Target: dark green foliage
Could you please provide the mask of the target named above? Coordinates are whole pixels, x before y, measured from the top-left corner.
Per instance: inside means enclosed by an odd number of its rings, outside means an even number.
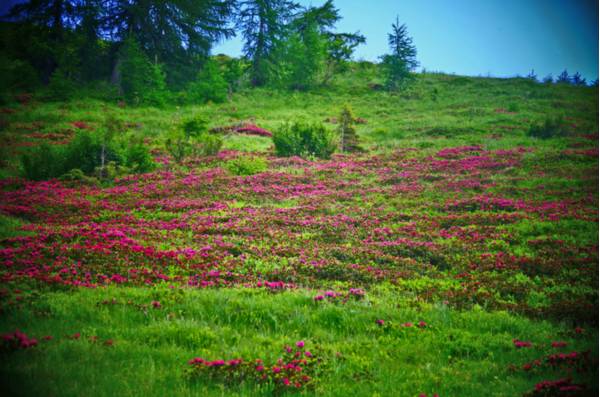
[[[9,13],[10,19],[29,21],[41,26],[49,26],[53,39],[57,40],[61,39],[66,27],[72,27],[78,15],[78,1],[60,0],[37,0],[33,1],[23,2],[12,7]]]
[[[106,118],[101,128],[96,132],[80,131],[67,146],[52,146],[45,144],[31,150],[20,158],[25,178],[36,180],[41,180],[59,177],[68,173],[64,180],[75,180],[78,172],[72,173],[71,170],[77,170],[86,175],[96,175],[103,179],[110,179],[122,172],[126,166],[129,170],[137,173],[151,171],[154,167],[154,162],[146,146],[140,141],[129,139],[124,143],[123,133],[125,128],[122,121],[109,114]]]
[[[219,40],[233,36],[234,32],[231,23],[235,9],[235,0],[205,0],[201,1],[181,0],[170,1],[154,0],[117,0],[108,2],[104,9],[106,24],[116,35],[120,40],[132,35],[144,50],[147,56],[155,62],[163,64],[169,86],[178,89],[184,88],[195,76],[195,72],[208,55],[211,45]]]
[[[43,180],[53,178],[62,174],[64,168],[63,164],[64,164],[63,154],[61,150],[46,143],[44,143],[38,147],[31,149],[29,152],[22,155],[21,160],[24,177],[31,180]]]
[[[329,77],[336,72],[342,72],[348,70],[347,63],[350,61],[355,49],[361,44],[366,43],[366,38],[358,32],[354,33],[329,33],[328,37],[327,54],[328,52]]]
[[[196,137],[203,133],[207,131],[208,124],[207,120],[201,117],[195,117],[187,120],[182,123],[182,129],[186,136],[191,137]]]
[[[585,77],[584,79],[579,72],[576,72],[571,78],[572,85],[573,84],[579,86],[583,86],[587,85]]]
[[[97,185],[99,181],[97,178],[90,176],[84,174],[82,170],[76,168],[69,171],[61,175],[58,179],[67,185],[73,182],[80,184]]]
[[[400,25],[397,17],[396,22],[392,25],[393,31],[388,37],[388,43],[392,53],[382,56],[382,63],[386,84],[386,88],[391,91],[397,90],[404,87],[411,77],[410,72],[419,65],[416,59],[416,48],[412,43],[412,39],[408,35],[407,28],[405,24]]]
[[[566,69],[557,77],[556,82],[556,83],[569,84],[571,81],[571,79],[569,75],[567,70]]]
[[[528,131],[528,135],[532,137],[544,139],[563,136],[568,132],[566,128],[565,123],[561,115],[556,117],[549,117],[541,124],[535,124],[530,127]]]
[[[266,171],[268,164],[267,159],[260,157],[239,157],[226,163],[226,167],[228,171],[235,175],[241,176],[245,176],[254,175]]]
[[[121,63],[119,66],[121,81],[121,86],[125,99],[132,104],[146,104],[160,106],[164,104],[167,94],[164,74],[161,69],[160,65],[151,63],[135,39],[130,36],[124,43],[120,51]]]
[[[102,167],[109,162],[114,162],[118,164],[124,164],[124,159],[120,149],[113,139],[102,137],[95,134],[81,132],[75,138],[66,148],[64,162],[61,174],[75,168],[81,169],[86,174],[90,175],[94,173],[98,167]]]
[[[143,173],[151,171],[155,168],[155,164],[153,159],[147,147],[141,142],[137,142],[127,146],[124,156],[126,160],[125,165],[134,172],[139,173]]]
[[[16,59],[9,59],[1,55],[0,56],[0,92],[31,91],[39,85],[39,77],[36,71],[28,62]]]
[[[296,156],[308,157],[312,156],[325,159],[330,158],[331,154],[335,151],[337,142],[333,133],[326,129],[324,125],[319,123],[313,124],[309,124],[301,122],[284,125],[273,134],[273,140],[277,155],[285,157]]]
[[[290,0],[241,0],[240,5],[240,26],[244,40],[244,53],[252,62],[250,72],[252,84],[256,86],[265,85],[270,79],[274,50],[285,35],[286,31],[286,25],[291,18],[294,11],[300,7]]]
[[[220,103],[226,101],[228,92],[228,84],[222,74],[216,61],[208,59],[199,73],[196,80],[190,84],[187,90],[187,95],[191,102],[196,103],[205,103],[209,101]]]
[[[355,122],[355,118],[349,106],[347,104],[342,110],[340,117],[339,123],[340,144],[342,152],[358,152],[363,151],[359,144],[359,140],[358,136],[354,127]]]
[[[85,132],[80,132],[76,136],[67,146],[63,147],[44,144],[32,150],[28,153],[22,156],[21,162],[25,178],[33,180],[41,180],[58,177],[67,172],[73,169],[78,169],[88,175],[93,174],[102,164],[102,155],[104,152],[104,158],[106,162],[113,161],[117,163],[123,163],[123,158],[117,145],[111,142],[110,145],[103,146],[102,140],[96,135]]]
[[[62,101],[71,98],[75,93],[77,89],[77,86],[75,82],[67,76],[67,73],[60,67],[54,71],[51,77],[47,88],[48,90],[48,98],[52,100]]]

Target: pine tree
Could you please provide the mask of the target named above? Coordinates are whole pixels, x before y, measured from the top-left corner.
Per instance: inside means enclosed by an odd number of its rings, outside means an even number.
[[[584,79],[579,72],[577,72],[571,77],[571,81],[573,85],[581,86],[586,85],[587,85],[585,77]]]
[[[256,86],[263,86],[269,81],[271,65],[276,49],[286,33],[286,26],[299,6],[294,2],[287,0],[242,0],[240,4],[240,24],[244,40],[244,53],[252,62],[250,72],[251,83]]]
[[[212,44],[223,38],[228,38],[234,35],[232,24],[235,7],[235,0],[176,0],[172,1],[152,0],[114,0],[106,3],[102,20],[104,29],[117,40],[123,40],[130,36],[134,37],[148,57],[155,63],[164,64],[169,86],[182,89],[193,77],[208,55]],[[114,67],[118,67],[118,58]]]
[[[556,83],[560,83],[567,84],[571,82],[571,79],[566,69],[557,77],[556,82]]]
[[[359,140],[358,136],[354,127],[355,119],[350,107],[347,105],[345,105],[342,110],[339,122],[340,144],[342,152],[358,152],[363,151],[359,144]]]
[[[392,26],[393,32],[388,35],[388,43],[392,53],[382,56],[382,65],[385,73],[386,85],[387,89],[392,91],[400,88],[405,85],[410,78],[410,71],[417,67],[418,63],[416,59],[416,47],[413,45],[412,40],[408,35],[407,28],[405,24],[400,25],[398,18]]]
[[[543,78],[542,82],[545,84],[552,84],[554,80],[552,74],[548,74],[547,76]]]
[[[325,60],[321,66],[321,62],[316,63],[320,68],[327,67],[318,73],[322,75],[323,82],[327,82],[332,76],[335,71],[341,69],[344,62],[349,61],[355,49],[358,45],[366,42],[365,37],[358,32],[354,33],[340,33],[334,32],[335,25],[342,19],[339,11],[335,6],[332,0],[327,0],[322,6],[318,7],[311,6],[304,10],[292,23],[292,29],[300,33],[307,48],[315,48],[316,38],[315,30],[320,34],[319,41],[319,45],[324,46],[325,56]],[[313,40],[307,39],[308,35],[312,35]],[[321,51],[319,50],[313,50],[313,53]]]
[[[142,103],[161,106],[164,102],[166,94],[165,76],[160,65],[150,61],[137,42],[134,37],[129,37],[125,41],[120,51],[119,57],[123,60],[119,65],[120,77],[120,86],[126,100],[130,103],[138,105]]]

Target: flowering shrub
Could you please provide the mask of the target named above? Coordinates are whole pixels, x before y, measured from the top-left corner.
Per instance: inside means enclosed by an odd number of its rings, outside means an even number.
[[[313,353],[305,348],[305,341],[297,341],[295,348],[285,345],[283,356],[273,363],[266,363],[259,359],[247,361],[240,358],[228,360],[207,360],[198,357],[189,361],[190,367],[187,372],[189,376],[207,379],[233,386],[241,381],[252,381],[258,383],[265,383],[273,386],[275,390],[298,390],[305,389],[313,385],[320,361]]]
[[[235,128],[235,131],[239,133],[245,133],[243,134],[262,136],[268,137],[272,137],[274,135],[269,131],[264,129],[257,126],[253,124],[243,124],[242,126]]]
[[[36,233],[2,241],[0,277],[4,283],[35,282],[52,289],[114,285],[150,286],[165,283],[192,288],[222,288],[241,286],[279,291],[299,285],[318,290],[313,297],[316,303],[361,299],[362,292],[379,283],[390,283],[421,301],[468,309],[474,305],[537,317],[572,321],[577,328],[597,322],[596,285],[592,282],[598,257],[597,242],[584,236],[593,235],[598,212],[589,186],[579,197],[562,190],[539,188],[532,190],[515,189],[511,181],[515,171],[525,172],[523,157],[530,149],[519,148],[492,151],[477,147],[445,148],[438,157],[411,148],[362,157],[336,156],[332,159],[314,162],[296,157],[269,158],[269,171],[244,177],[242,184],[221,167],[195,167],[195,160],[183,159],[191,171],[158,169],[149,173],[118,178],[108,187],[57,180],[34,182],[15,178],[0,180],[0,212],[29,221],[23,229]],[[362,289],[337,291],[327,287],[336,280]],[[218,157],[226,162],[239,157],[239,153],[222,151]],[[558,285],[567,277],[570,289],[548,289],[548,285]],[[565,269],[577,269],[581,277],[566,276]],[[22,305],[14,296],[0,304]],[[248,265],[250,257],[263,265]],[[204,166],[218,159],[207,159]],[[154,298],[165,305],[163,297]]]
[[[583,385],[572,383],[571,378],[562,378],[564,379],[552,380],[547,380],[540,382],[535,385],[535,389],[524,394],[524,397],[561,397],[568,396],[581,397],[589,395],[586,391],[586,387]]]
[[[326,300],[332,302],[339,302],[345,304],[349,299],[356,300],[362,300],[365,296],[365,290],[358,288],[350,288],[347,293],[344,294],[330,290],[328,290],[321,294],[316,295],[313,299],[316,302],[322,301]]]
[[[594,363],[589,351],[580,352],[575,351],[568,353],[560,353],[550,354],[542,358],[523,364],[521,368],[525,371],[531,371],[543,369],[561,370],[565,370],[569,372],[586,372],[597,368],[597,361]]]
[[[235,124],[234,125],[213,127],[210,132],[222,133],[223,132],[233,132],[245,134],[250,135],[262,136],[267,137],[272,137],[273,135],[271,132],[256,125],[251,123],[247,123],[243,123]]]
[[[27,335],[18,330],[14,331],[14,332],[1,335],[1,343],[0,352],[9,352],[21,349],[25,349],[39,345],[37,339],[28,337]]]
[[[513,343],[516,348],[527,348],[532,346],[531,342],[527,341],[522,341],[517,339],[513,339]]]

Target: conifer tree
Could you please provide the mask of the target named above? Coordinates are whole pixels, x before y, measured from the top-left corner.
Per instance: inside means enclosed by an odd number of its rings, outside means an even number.
[[[251,61],[250,77],[252,85],[259,86],[264,85],[269,81],[271,64],[277,47],[286,34],[286,26],[299,6],[294,2],[287,0],[242,0],[240,4],[240,21],[244,42],[243,52]]]
[[[176,88],[182,88],[192,79],[208,55],[212,44],[221,39],[233,36],[234,32],[231,24],[234,14],[235,0],[176,0],[172,1],[152,0],[113,0],[106,3],[103,9],[103,29],[110,33],[113,38],[120,41],[132,35],[146,54],[155,63],[164,64],[169,86]],[[114,67],[118,67],[119,58]]]
[[[363,151],[359,144],[359,140],[358,136],[354,127],[355,122],[355,118],[349,106],[345,105],[342,110],[339,122],[340,144],[342,152],[358,152]]]
[[[126,100],[130,103],[138,105],[142,103],[161,106],[164,102],[166,93],[165,76],[160,65],[151,62],[141,48],[137,41],[133,37],[129,37],[125,41],[120,51],[120,57],[122,60],[119,67],[120,71],[120,86]]]
[[[386,88],[391,91],[396,90],[403,87],[410,78],[410,71],[417,67],[418,63],[416,59],[416,47],[413,45],[412,40],[408,35],[406,24],[399,25],[398,17],[392,26],[393,32],[388,35],[388,43],[392,54],[383,55],[382,60],[382,64],[385,74],[386,83]]]
[[[566,69],[557,77],[556,82],[557,83],[561,83],[566,84],[570,83],[571,79],[569,75],[567,70]]]
[[[587,85],[585,77],[584,79],[579,72],[577,72],[571,77],[571,81],[573,85],[580,86]]]

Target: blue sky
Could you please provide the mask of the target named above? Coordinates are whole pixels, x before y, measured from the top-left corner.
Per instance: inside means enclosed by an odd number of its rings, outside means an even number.
[[[387,51],[387,35],[397,14],[401,23],[405,22],[417,48],[417,57],[422,67],[431,70],[467,75],[490,75],[502,77],[525,75],[533,68],[540,78],[550,73],[556,76],[565,68],[572,74],[577,71],[590,80],[598,77],[598,2],[581,0],[372,0],[338,0],[334,2],[339,9],[343,18],[337,25],[337,31],[354,32],[358,30],[367,37],[367,43],[356,49],[355,57],[373,61]],[[224,53],[236,56],[240,54],[242,45],[240,36],[217,45],[212,53]],[[321,5],[324,1],[314,1],[300,0],[303,5]]]

